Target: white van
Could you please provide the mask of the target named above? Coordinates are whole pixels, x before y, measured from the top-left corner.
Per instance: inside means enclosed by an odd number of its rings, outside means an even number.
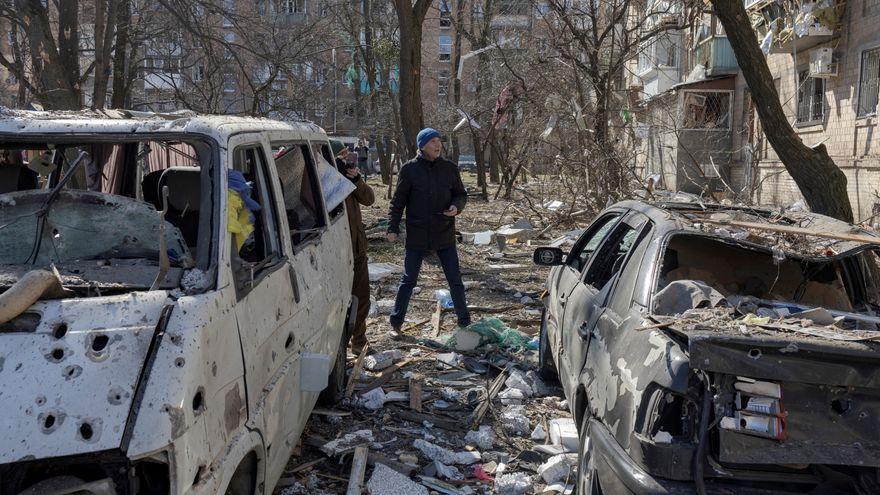
[[[331,401],[343,388],[346,335],[351,325],[352,252],[342,190],[324,131],[313,124],[215,116],[135,114],[131,112],[50,113],[3,110],[0,114],[0,494],[136,494],[271,493],[320,394]]]

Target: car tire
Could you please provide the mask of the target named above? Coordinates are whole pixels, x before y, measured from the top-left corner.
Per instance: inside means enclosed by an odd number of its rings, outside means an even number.
[[[558,372],[554,363],[547,328],[547,321],[546,308],[542,312],[540,332],[539,335],[539,347],[538,352],[539,356],[539,375],[544,381],[553,383],[558,382]]]
[[[588,411],[584,413],[584,417],[580,431],[578,458],[578,465],[577,480],[574,492],[575,495],[601,495],[602,491],[598,480],[592,446],[593,444],[590,440],[590,413]]]
[[[348,329],[348,325],[346,325],[337,350],[337,355],[334,366],[331,371],[328,377],[328,385],[319,395],[318,400],[318,404],[324,406],[329,406],[337,403],[342,400],[346,388],[347,350],[348,343],[350,336]]]

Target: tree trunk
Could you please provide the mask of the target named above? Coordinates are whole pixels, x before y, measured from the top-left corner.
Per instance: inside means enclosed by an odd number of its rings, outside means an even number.
[[[825,146],[821,144],[812,148],[804,145],[786,118],[767,63],[742,2],[738,0],[712,0],[715,12],[722,23],[748,86],[767,139],[813,211],[849,222],[853,222],[853,214],[846,187],[848,179],[828,155]]]
[[[117,7],[120,0],[95,0],[95,31],[94,35],[95,53],[94,78],[92,108],[104,108],[106,104],[109,78],[111,73],[111,66],[110,62],[112,51],[112,47],[117,18]]]
[[[421,59],[422,25],[428,9],[432,0],[416,0],[413,4],[408,0],[394,0],[394,5],[398,16],[400,44],[399,65],[399,97],[401,124],[406,150],[411,157],[417,153],[416,135],[424,126],[421,92]]]
[[[58,3],[58,43],[61,67],[76,100],[75,109],[79,109],[81,105],[80,62],[80,53],[79,18],[79,0],[66,0]]]
[[[457,70],[462,56],[462,36],[461,31],[464,26],[464,15],[463,0],[455,0],[454,9],[455,24],[454,27],[453,50],[451,64],[451,72],[455,72],[449,76],[452,82],[453,102],[453,106],[457,109],[461,109],[461,82],[458,78]],[[453,133],[451,137],[451,158],[453,162],[458,163],[461,152],[461,146],[458,134]]]
[[[477,173],[477,184],[481,191],[484,200],[488,200],[488,194],[486,176],[485,151],[482,141],[474,130],[471,135],[474,148]]]
[[[130,106],[127,62],[127,52],[129,48],[129,28],[131,20],[131,13],[129,0],[120,0],[118,7],[116,39],[113,61],[113,91],[111,105],[112,108],[126,108]]]
[[[15,0],[16,8],[25,26],[24,33],[27,38],[33,72],[35,76],[35,85],[37,90],[35,96],[45,109],[65,110],[80,109],[80,100],[78,86],[73,85],[68,77],[71,69],[71,62],[69,58],[71,50],[71,38],[78,40],[78,28],[74,19],[72,25],[70,17],[70,4],[76,10],[78,2],[74,0],[61,3],[64,15],[59,13],[59,25],[69,29],[64,38],[64,51],[67,57],[62,57],[52,32],[47,8],[38,0]],[[78,48],[72,51],[78,67]],[[79,76],[78,70],[73,80],[78,82]]]

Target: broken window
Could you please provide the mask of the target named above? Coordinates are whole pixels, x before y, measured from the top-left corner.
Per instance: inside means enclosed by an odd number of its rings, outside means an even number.
[[[244,238],[235,246],[238,256],[243,260],[253,264],[262,262],[266,266],[266,261],[280,257],[282,251],[277,230],[278,221],[275,215],[274,200],[272,193],[266,159],[261,146],[257,144],[236,148],[233,154],[233,167],[235,171],[240,172],[244,179],[251,187],[250,191],[246,194],[248,198],[241,197],[244,202],[243,208],[248,208],[252,222],[253,231],[252,235],[245,234]],[[248,207],[248,199],[254,201],[258,207]]]
[[[591,263],[585,278],[585,283],[600,291],[622,267],[627,254],[632,247],[636,239],[638,231],[626,223],[621,222],[614,229],[606,242],[602,244],[602,248]]]
[[[324,143],[314,142],[312,145],[312,150],[315,157],[319,163],[323,161],[328,166],[338,170],[336,163],[336,161],[328,144]],[[333,210],[328,212],[328,216],[332,220],[341,215],[345,207],[344,201],[336,206]]]
[[[620,214],[614,213],[601,218],[592,225],[589,230],[584,233],[567,257],[566,263],[579,272],[586,268],[588,261],[592,254],[602,242],[615,224]]]
[[[798,83],[797,104],[797,122],[802,123],[822,121],[824,117],[824,101],[825,83],[824,79],[811,77],[808,70],[799,71]]]
[[[447,28],[451,27],[451,8],[448,0],[441,0],[439,7],[440,18],[439,20],[441,28]]]
[[[872,249],[842,259],[832,258],[825,260],[805,260],[776,256],[769,252],[727,243],[716,239],[692,235],[677,235],[672,237],[665,251],[657,288],[662,289],[672,282],[684,280],[702,282],[726,297],[737,296],[750,296],[755,298],[848,312],[866,309],[880,301],[875,278],[878,274],[878,257]]]
[[[276,166],[281,184],[282,193],[293,245],[298,246],[318,237],[325,223],[319,185],[317,181],[316,167],[309,149],[308,145],[297,143],[272,143]]]
[[[730,112],[731,92],[725,91],[686,91],[683,96],[683,119],[682,126],[686,129],[730,129]]]
[[[116,140],[112,142],[50,143],[0,143],[0,265],[43,265],[54,262],[63,273],[77,273],[85,288],[106,294],[114,291],[149,288],[157,274],[163,236],[171,269],[161,287],[177,287],[183,269],[194,267],[207,268],[210,262],[211,215],[201,215],[206,208],[210,211],[211,193],[203,193],[203,183],[208,184],[209,169],[203,165],[211,154],[208,145],[201,142]],[[51,207],[46,215],[36,215],[51,197]],[[164,218],[157,212],[165,209]]]
[[[858,104],[858,116],[861,117],[876,113],[880,84],[880,47],[862,52],[860,74]]]

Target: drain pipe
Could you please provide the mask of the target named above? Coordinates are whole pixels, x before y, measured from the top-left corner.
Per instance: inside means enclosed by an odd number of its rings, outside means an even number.
[[[28,272],[7,290],[0,295],[0,324],[5,323],[20,315],[36,302],[45,296],[52,297],[58,297],[63,294],[60,276],[55,272],[44,270],[33,270]]]
[[[700,375],[705,384],[706,388],[702,399],[699,438],[698,444],[694,459],[694,481],[696,486],[696,490],[699,495],[707,495],[704,477],[704,463],[706,456],[709,415],[712,400],[711,385],[708,377],[704,373]]]

